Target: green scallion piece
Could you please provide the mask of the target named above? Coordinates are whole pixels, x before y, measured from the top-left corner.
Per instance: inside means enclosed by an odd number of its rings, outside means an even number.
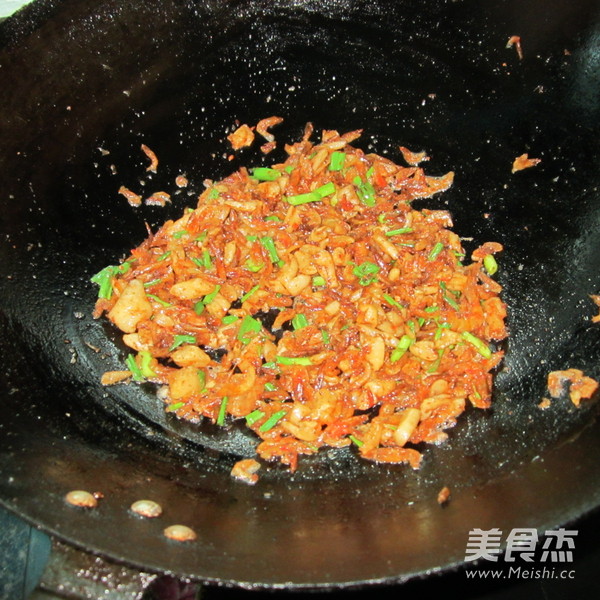
[[[348,437],[356,446],[360,448],[364,443],[353,435],[349,435]]]
[[[243,319],[237,334],[237,339],[244,344],[246,344],[250,342],[253,336],[247,337],[251,334],[255,334],[261,331],[262,327],[261,322],[247,314]]]
[[[361,202],[365,205],[369,207],[374,207],[376,204],[376,193],[374,188],[372,184],[367,181],[363,182],[358,176],[354,179],[354,183],[357,187],[356,192]]]
[[[275,181],[281,176],[281,172],[275,169],[263,167],[259,167],[251,169],[252,177],[260,181]]]
[[[290,357],[277,355],[276,358],[277,363],[284,365],[292,365],[309,366],[313,364],[310,357]]]
[[[393,230],[392,230],[385,232],[385,235],[389,237],[408,233],[412,233],[414,231],[413,228],[409,227],[402,227],[404,228],[400,228]]]
[[[321,330],[321,334],[322,340],[325,345],[329,345],[331,342],[331,340],[329,332],[326,330]]]
[[[198,370],[198,378],[200,382],[201,389],[201,393],[207,392],[206,387],[206,374],[203,370]]]
[[[496,259],[492,254],[489,254],[484,257],[483,262],[484,267],[488,274],[492,276],[496,273],[498,269],[498,265]]]
[[[134,381],[144,381],[144,377],[142,372],[133,354],[129,354],[126,359],[125,363],[131,373],[132,373],[132,377]]]
[[[220,193],[217,189],[218,188],[212,187],[208,194],[208,198],[212,200],[216,199],[219,197]]]
[[[221,288],[221,284],[217,284],[212,292],[205,296],[203,300],[203,304],[206,306],[210,304],[215,298],[217,294],[218,294]]]
[[[438,370],[441,363],[442,357],[444,353],[444,348],[442,348],[438,350],[438,357],[430,366],[427,370],[427,373],[434,373]]]
[[[306,193],[292,196],[287,196],[286,199],[289,204],[295,206],[313,202],[318,202],[322,200],[322,196],[315,192],[310,192]]]
[[[167,250],[157,258],[157,262],[161,262],[165,260],[171,255],[171,251],[169,250]]]
[[[227,315],[222,318],[222,322],[224,325],[228,325],[233,323],[240,319],[239,318],[239,317],[235,315]]]
[[[327,183],[314,190],[314,193],[316,193],[322,198],[335,193],[336,189],[335,184],[331,181]]]
[[[277,369],[278,367],[278,366],[274,361],[271,361],[263,363],[262,367],[266,369]]]
[[[321,276],[314,276],[312,279],[312,285],[315,287],[324,287],[326,284],[326,280]]]
[[[251,426],[264,417],[265,413],[262,411],[258,409],[256,409],[250,413],[245,417],[247,425],[251,427]]]
[[[224,425],[227,412],[227,408],[228,398],[226,395],[222,400],[220,406],[218,415],[216,420],[216,424],[220,426]]]
[[[205,305],[202,299],[194,304],[193,310],[197,315],[201,315],[204,311],[205,309]]]
[[[174,412],[183,407],[185,403],[183,402],[176,402],[178,403],[170,404],[166,409],[166,411],[169,412]]]
[[[434,305],[434,306],[425,307],[424,312],[430,313],[437,312],[439,309],[439,307]]]
[[[292,319],[292,324],[295,330],[296,330],[300,329],[309,325],[308,319],[307,318],[304,314],[298,313]]]
[[[287,411],[282,410],[272,414],[258,429],[262,432],[266,432],[275,427],[280,420],[287,414]]]
[[[284,169],[286,173],[290,174],[296,167],[292,165],[286,165]]]
[[[264,221],[279,222],[281,221],[281,218],[276,215],[272,215],[265,217]]]
[[[149,378],[156,377],[156,372],[151,368],[152,355],[147,351],[141,351],[138,355],[140,362],[140,370],[143,377],[147,379]]]
[[[277,386],[272,382],[266,382],[264,386],[265,391],[272,392],[277,390]]]
[[[240,298],[240,302],[243,303],[247,300],[253,295],[260,289],[260,285],[258,284],[254,286],[246,293]]]
[[[161,278],[157,278],[155,279],[145,283],[142,285],[146,288],[152,287],[155,285],[159,284],[162,280]]]
[[[400,310],[404,308],[402,305],[391,296],[387,294],[383,294],[383,298],[385,299],[387,303],[396,308],[400,309]]]
[[[260,242],[267,251],[270,259],[272,263],[280,267],[284,264],[280,258],[277,251],[274,240],[269,236],[264,236],[260,238]]]
[[[91,282],[99,285],[98,298],[103,299],[110,299],[112,295],[112,279],[117,273],[119,268],[114,266],[107,266],[90,278]]]
[[[377,280],[376,274],[380,271],[380,267],[374,263],[366,261],[359,265],[353,268],[353,274],[359,278],[359,283],[364,286],[368,285],[372,283]]]
[[[446,285],[445,282],[440,282],[439,285],[440,287],[443,291],[443,299],[453,308],[458,311],[460,310],[460,305],[448,294],[448,290]]]
[[[208,232],[206,231],[204,231],[195,238],[195,241],[198,242],[202,243],[206,238],[208,234]]]
[[[428,257],[428,260],[431,261],[435,260],[437,258],[444,248],[444,247],[443,243],[439,242],[437,242],[432,249]]]
[[[163,300],[157,296],[152,294],[147,294],[147,296],[164,307],[168,307],[172,306],[172,304],[168,302]]]
[[[340,171],[344,166],[345,161],[346,157],[346,153],[339,151],[335,151],[330,155],[330,160],[329,171]]]
[[[175,239],[179,239],[187,235],[189,235],[189,233],[187,230],[183,229],[184,230],[180,230],[173,233],[172,237]]]
[[[244,265],[246,269],[254,273],[258,272],[259,271],[264,267],[264,263],[257,264],[251,263],[253,262],[249,260],[248,259]]]
[[[406,352],[413,342],[413,338],[405,333],[400,339],[398,344],[391,353],[390,358],[391,363],[397,362],[404,354]]]
[[[182,345],[187,344],[197,344],[196,336],[185,334],[180,335],[174,335],[173,342],[169,349],[169,352],[173,351],[173,350]]]
[[[468,342],[475,347],[475,348],[484,358],[488,359],[492,357],[492,352],[489,347],[485,342],[469,332],[464,331],[462,334],[463,339]]]

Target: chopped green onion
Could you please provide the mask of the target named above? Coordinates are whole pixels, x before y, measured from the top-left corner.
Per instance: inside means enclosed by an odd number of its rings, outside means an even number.
[[[440,287],[443,291],[443,299],[453,308],[458,311],[460,310],[460,306],[453,298],[449,296],[447,292],[451,290],[448,290],[445,282],[440,282],[439,285]]]
[[[272,414],[258,429],[262,432],[266,432],[275,427],[280,420],[287,414],[287,411],[282,410]]]
[[[360,448],[364,443],[353,435],[348,435],[349,439],[358,447]]]
[[[172,237],[175,239],[179,239],[187,235],[189,235],[189,233],[187,230],[183,229],[173,233]]]
[[[147,294],[147,296],[163,306],[164,307],[168,307],[172,306],[172,304],[168,302],[163,300],[157,296],[152,294]]]
[[[208,234],[208,232],[206,231],[204,231],[195,238],[195,241],[200,243],[204,241],[206,238]]]
[[[270,362],[265,362],[262,366],[263,368],[270,369],[276,369],[278,368],[277,364],[273,361],[268,361]]]
[[[201,315],[204,311],[205,307],[203,300],[200,300],[194,304],[193,310],[197,315]]]
[[[321,196],[316,192],[310,192],[306,193],[292,196],[287,196],[286,199],[290,205],[295,206],[313,202],[318,202],[322,200],[322,196]]]
[[[292,324],[295,330],[296,330],[300,329],[309,325],[309,324],[308,320],[304,314],[298,313],[292,319]]]
[[[132,374],[133,381],[142,381],[145,379],[141,370],[133,354],[129,354],[126,359],[125,363],[129,370]]]
[[[196,337],[192,335],[183,334],[181,335],[174,335],[173,342],[169,349],[169,352],[184,344],[196,344],[197,342]]]
[[[322,340],[325,345],[329,345],[331,342],[331,340],[329,332],[326,330],[321,330],[321,334]]]
[[[466,331],[462,333],[463,339],[473,345],[475,348],[484,358],[488,359],[493,355],[489,347],[485,342],[469,332]]]
[[[239,317],[235,315],[227,315],[222,318],[222,322],[224,325],[228,325],[233,323],[240,319],[239,318]]]
[[[401,234],[411,233],[414,231],[413,228],[409,227],[405,227],[393,230],[392,230],[385,232],[385,235],[389,237],[397,235],[403,235]]]
[[[399,309],[403,309],[404,307],[397,301],[391,296],[387,294],[383,294],[383,298],[392,306]]]
[[[264,236],[260,238],[260,242],[267,251],[270,259],[272,263],[280,267],[284,264],[280,258],[277,251],[274,240],[269,236]]]
[[[413,342],[413,338],[406,334],[401,337],[397,346],[392,352],[390,356],[390,362],[392,363],[397,362],[401,358],[411,345]]]
[[[374,276],[380,271],[380,267],[372,262],[366,261],[359,265],[353,268],[353,274],[359,278],[359,283],[364,286],[368,285],[372,283],[378,279]]]
[[[264,389],[267,391],[272,392],[277,390],[277,386],[275,384],[271,382],[267,382],[266,384],[265,382]]]
[[[288,165],[283,169],[287,172],[286,173],[290,174],[295,168],[296,167],[292,165]]]
[[[201,389],[201,393],[207,392],[206,391],[206,374],[203,370],[198,370],[198,378],[200,382]]]
[[[344,166],[346,156],[345,152],[338,151],[334,151],[330,156],[330,160],[329,171],[340,171]]]
[[[251,242],[254,242],[258,241],[258,236],[254,235],[248,235],[247,234],[246,239]]]
[[[492,254],[489,254],[484,257],[483,262],[484,267],[488,274],[492,276],[497,272],[498,266],[497,262]]]
[[[145,288],[148,288],[153,286],[156,285],[162,281],[162,279],[161,278],[157,278],[155,279],[150,281],[143,284]]]
[[[312,279],[312,285],[315,287],[322,287],[326,285],[326,280],[321,276],[314,276]]]
[[[228,400],[228,396],[224,396],[222,400],[220,406],[218,415],[216,420],[216,424],[220,426],[224,425],[225,419],[227,412],[226,412]]]
[[[249,299],[254,293],[260,289],[260,285],[258,284],[254,286],[246,293],[240,298],[240,302],[242,303]]]
[[[264,263],[257,264],[251,263],[253,262],[249,259],[245,262],[244,266],[246,269],[254,273],[258,272],[259,271],[264,267]]]
[[[160,262],[165,260],[171,255],[171,251],[169,250],[167,250],[157,258],[157,262]]]
[[[276,358],[277,363],[285,365],[294,365],[309,366],[313,364],[310,357],[290,357],[277,355]]]
[[[190,257],[190,259],[196,266],[204,268],[208,270],[212,267],[212,259],[208,250],[204,249],[201,258],[194,257]]]
[[[212,187],[208,194],[208,198],[212,200],[216,199],[219,197],[220,193],[217,189],[218,188]]]
[[[250,413],[245,417],[247,425],[251,427],[254,424],[258,421],[263,417],[265,413],[262,411],[258,409],[256,409]]]
[[[331,181],[315,189],[314,192],[316,193],[322,198],[335,193],[336,189],[335,184]]]
[[[105,299],[110,299],[112,295],[112,278],[118,271],[118,267],[112,266],[107,266],[95,275],[91,277],[90,281],[99,285],[98,298]]]
[[[438,357],[430,366],[427,370],[427,373],[434,373],[438,370],[441,363],[442,357],[444,353],[444,348],[442,348],[438,350]]]
[[[170,404],[166,409],[167,412],[172,412],[176,411],[184,406],[186,404],[183,402],[176,402],[178,403]]]
[[[276,215],[273,215],[265,217],[265,221],[279,222],[282,220]]]
[[[440,323],[442,324],[438,324],[438,326],[435,332],[434,337],[435,340],[439,340],[441,338],[443,331],[443,329],[448,329],[450,328],[450,324],[446,323]]]
[[[214,290],[204,297],[203,302],[205,306],[209,305],[215,298],[217,294],[218,294],[221,288],[221,284],[217,284],[214,289]]]
[[[357,187],[356,191],[357,195],[362,203],[369,207],[372,207],[376,205],[376,193],[374,188],[372,184],[368,182],[363,182],[358,176],[354,178],[353,182]]]
[[[439,307],[434,305],[435,306],[430,306],[425,308],[424,310],[425,312],[430,313],[437,312],[439,309]]]
[[[366,175],[367,180],[370,180],[372,177],[375,171],[374,166],[371,166],[366,172],[365,177]]]
[[[443,243],[439,242],[437,242],[432,249],[428,257],[428,260],[431,261],[435,260],[442,251],[444,247]]]
[[[275,169],[263,167],[252,168],[252,177],[261,181],[274,181],[281,176],[281,172]]]
[[[152,356],[149,351],[142,351],[138,354],[140,361],[140,370],[143,377],[147,379],[148,378],[156,377],[157,375],[151,366]]]
[[[247,314],[243,319],[237,334],[237,339],[244,344],[251,342],[251,337],[248,337],[249,334],[255,334],[261,331],[262,327],[261,322],[254,318]]]

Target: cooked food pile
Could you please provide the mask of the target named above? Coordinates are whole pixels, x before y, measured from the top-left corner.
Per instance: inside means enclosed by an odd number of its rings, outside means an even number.
[[[123,341],[130,349],[125,370],[104,374],[103,383],[151,381],[162,386],[166,410],[191,421],[206,419],[226,428],[234,420],[242,422],[258,436],[257,457],[296,468],[299,456],[313,454],[321,448],[353,446],[365,460],[420,466],[422,443],[439,444],[468,404],[484,409],[490,405],[493,370],[503,357],[491,342],[505,338],[505,306],[499,296],[502,287],[491,278],[498,268],[494,256],[502,247],[488,241],[466,257],[447,210],[415,210],[410,202],[444,191],[452,184],[453,174],[430,178],[418,164],[403,166],[350,145],[362,132],[323,131],[321,141],[313,144],[310,124],[299,142],[286,146],[287,160],[269,167],[243,168],[218,182],[208,181],[195,209],[188,209],[180,219],[167,222],[139,246],[120,265],[107,267],[91,279],[100,286],[95,317],[105,314],[123,334]],[[253,483],[258,462],[248,458],[237,465],[238,475]]]

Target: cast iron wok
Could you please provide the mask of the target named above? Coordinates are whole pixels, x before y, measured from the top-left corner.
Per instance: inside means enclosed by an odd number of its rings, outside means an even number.
[[[600,431],[594,398],[577,408],[565,397],[540,410],[548,371],[572,367],[600,377],[600,329],[589,318],[598,311],[588,296],[600,292],[600,254],[595,246],[600,223],[598,150],[600,23],[595,1],[538,2],[212,1],[67,0],[36,2],[0,27],[0,174],[1,180],[0,341],[3,392],[0,416],[0,501],[9,508],[46,531],[77,546],[141,568],[243,587],[323,588],[398,582],[463,564],[470,529],[554,528],[573,522],[600,505]],[[244,151],[231,161],[225,136],[237,122],[253,124],[271,114],[286,120],[275,132],[283,143],[298,139],[307,120],[320,129],[364,129],[361,146],[399,161],[398,144],[429,152],[428,174],[456,171],[455,186],[446,193],[417,205],[449,209],[467,250],[490,239],[504,244],[498,277],[510,310],[505,364],[497,374],[492,410],[469,410],[444,445],[426,449],[422,470],[365,464],[349,450],[327,452],[303,463],[293,476],[277,466],[266,468],[254,488],[231,480],[228,470],[240,456],[250,456],[255,442],[233,424],[225,431],[182,423],[164,412],[151,388],[132,386],[101,388],[100,373],[121,364],[125,350],[112,328],[91,317],[96,291],[88,278],[107,264],[114,264],[158,225],[193,205],[205,178],[221,178],[240,165],[270,164],[282,155]],[[137,190],[173,192],[168,207],[131,208],[117,192],[121,184]],[[70,508],[62,498],[72,488],[102,493],[98,508],[89,511]],[[153,498],[165,508],[162,518],[142,521],[128,510],[140,498]],[[198,534],[197,542],[177,545],[161,534],[172,523],[189,524]],[[542,160],[536,168],[511,174],[512,160],[523,153]],[[160,161],[157,175],[147,173],[141,142],[154,149]],[[453,492],[448,506],[437,505],[436,494],[446,484]],[[523,58],[505,44],[512,35],[521,35]],[[177,194],[173,179],[186,172],[191,186]]]

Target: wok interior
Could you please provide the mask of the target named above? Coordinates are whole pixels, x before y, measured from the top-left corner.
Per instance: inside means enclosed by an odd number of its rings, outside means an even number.
[[[540,411],[548,371],[574,366],[597,378],[600,336],[589,320],[594,308],[587,297],[600,289],[600,260],[593,241],[600,219],[599,175],[590,157],[597,156],[598,81],[589,72],[594,39],[592,3],[557,3],[556,14],[541,20],[533,2],[525,11],[517,2],[475,11],[472,1],[447,4],[324,2],[162,3],[159,9],[132,2],[41,4],[4,29],[3,61],[11,58],[4,76],[14,93],[1,101],[8,119],[4,156],[6,214],[2,218],[11,240],[3,249],[3,354],[7,370],[9,415],[3,417],[17,438],[2,448],[7,460],[22,451],[21,474],[33,469],[49,439],[56,456],[45,464],[51,500],[13,500],[13,507],[76,543],[93,546],[125,560],[231,582],[314,585],[397,579],[459,561],[474,514],[484,523],[501,507],[489,489],[525,503],[532,490],[502,489],[503,479],[594,426],[595,404],[586,402],[578,411],[566,399]],[[414,206],[449,209],[467,250],[489,240],[504,244],[498,279],[505,289],[510,332],[505,363],[497,374],[492,410],[468,410],[443,446],[427,449],[422,471],[365,464],[348,450],[325,452],[303,461],[294,477],[278,467],[263,472],[259,491],[231,483],[227,473],[238,456],[252,456],[255,440],[234,425],[224,432],[208,424],[191,425],[166,414],[150,386],[100,389],[100,373],[119,366],[125,351],[113,329],[91,318],[95,291],[88,278],[106,265],[116,263],[162,223],[194,205],[205,178],[218,180],[240,166],[269,165],[282,159],[281,149],[267,156],[246,149],[229,161],[226,135],[238,122],[252,124],[271,114],[285,117],[274,132],[279,143],[296,141],[308,120],[320,129],[365,129],[359,146],[399,161],[398,145],[426,151],[432,159],[423,166],[431,176],[455,170],[455,185],[447,192]],[[209,529],[207,556],[188,563],[182,556],[158,557],[160,541],[147,541],[144,552],[115,535],[109,543],[97,534],[81,537],[86,520],[78,515],[67,525],[47,522],[48,502],[61,515],[60,490],[74,479],[89,481],[93,461],[108,488],[124,490],[143,486],[144,477],[200,529]],[[191,183],[164,208],[132,208],[117,193],[119,186],[174,193],[174,176],[185,172]],[[448,517],[434,502],[440,486],[449,484],[466,502]],[[277,518],[287,519],[295,565],[282,567],[275,541],[286,539]],[[258,546],[263,552],[259,567],[224,564],[217,557],[229,554],[246,557]],[[511,175],[512,159],[525,152],[543,160],[537,168]],[[160,158],[158,174],[149,176],[140,144],[145,142]],[[523,40],[525,59],[504,46],[517,25]],[[327,560],[349,544],[353,557],[346,569]],[[26,437],[31,418],[45,422],[44,433],[34,442]],[[431,550],[447,527],[455,527],[446,550]],[[531,523],[556,518],[549,500],[547,512]],[[398,549],[398,540],[411,540],[414,553]],[[51,18],[31,33],[40,13]],[[216,518],[223,525],[217,534],[210,526]],[[360,564],[366,550],[372,555],[366,567]],[[139,537],[152,535],[135,522]],[[386,528],[394,534],[396,542],[381,534]]]

